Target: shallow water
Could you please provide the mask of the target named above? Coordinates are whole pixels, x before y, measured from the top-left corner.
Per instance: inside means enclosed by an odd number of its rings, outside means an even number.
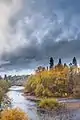
[[[80,110],[75,111],[71,113],[68,114],[72,117],[65,118],[65,114],[64,116],[63,114],[64,117],[61,118],[60,116],[56,116],[54,113],[52,117],[48,114],[47,115],[45,114],[41,116],[37,111],[36,103],[28,100],[25,98],[26,97],[22,95],[22,90],[25,88],[20,86],[12,86],[9,90],[9,92],[7,94],[8,96],[11,100],[11,104],[12,108],[14,108],[18,107],[22,109],[23,111],[27,113],[30,119],[31,120],[80,120]],[[67,100],[61,99],[58,101],[63,102],[79,102],[80,100],[75,100],[77,99],[71,100]],[[67,114],[66,116],[68,116]]]
[[[11,104],[12,108],[13,108],[17,107],[22,109],[22,110],[28,114],[31,120],[40,120],[39,117],[41,116],[38,116],[36,105],[35,103],[28,100],[25,100],[27,99],[23,96],[21,91],[19,91],[25,89],[22,87],[17,86],[13,86],[9,89],[11,90],[7,93],[8,96],[11,100]]]

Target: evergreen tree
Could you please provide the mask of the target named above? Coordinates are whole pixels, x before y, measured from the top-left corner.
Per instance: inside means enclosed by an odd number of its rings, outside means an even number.
[[[72,63],[70,63],[69,66],[70,68],[72,65]]]
[[[68,64],[64,63],[64,67],[67,67],[67,65]]]
[[[53,68],[54,65],[54,61],[52,57],[50,59],[50,69]]]
[[[74,57],[72,62],[74,66],[77,66],[77,62],[76,57]]]
[[[62,64],[61,59],[60,57],[59,60],[58,65],[61,65]]]
[[[48,71],[48,67],[47,65],[47,69]]]
[[[0,74],[0,80],[2,80],[2,76]]]
[[[4,80],[7,80],[7,75],[5,73],[4,78]]]

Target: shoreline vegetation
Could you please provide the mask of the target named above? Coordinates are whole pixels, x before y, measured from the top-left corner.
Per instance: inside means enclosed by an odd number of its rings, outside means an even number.
[[[2,111],[7,104],[9,104],[10,101],[6,94],[9,88],[10,86],[11,88],[11,82],[7,80],[0,80],[0,111]],[[3,106],[4,106],[4,107],[3,108]]]
[[[58,64],[54,65],[54,61],[52,57],[51,57],[49,62],[50,66],[48,69],[48,67],[46,68],[42,66],[39,66],[36,70],[34,75],[29,76],[28,80],[26,81],[24,93],[26,97],[26,99],[31,100],[37,102],[38,100],[38,107],[40,107],[46,110],[48,108],[50,110],[55,109],[55,101],[57,105],[57,109],[60,105],[60,107],[64,107],[56,99],[62,98],[69,99],[75,99],[80,98],[80,69],[77,65],[77,61],[75,57],[73,58],[72,63],[71,62],[68,66],[65,62],[63,65],[61,58],[59,60]],[[73,105],[73,103],[66,103],[65,106],[66,106],[71,109],[71,108],[74,109],[79,108],[80,104],[78,103],[77,103]],[[72,107],[69,107],[70,106]]]
[[[11,101],[9,97],[6,95],[8,94],[6,94],[11,86],[11,82],[8,80],[0,80],[0,120],[19,120],[17,119],[22,120],[29,120],[29,119],[28,115],[19,108],[12,108],[11,105]]]

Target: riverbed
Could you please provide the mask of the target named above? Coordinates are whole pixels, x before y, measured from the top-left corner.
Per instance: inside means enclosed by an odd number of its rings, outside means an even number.
[[[36,103],[29,100],[28,101],[24,95],[23,97],[23,93],[24,87],[20,86],[12,86],[9,90],[7,94],[8,96],[11,100],[11,106],[12,108],[16,108],[16,107],[20,108],[26,113],[27,113],[30,119],[31,120],[80,120],[80,109],[75,110],[70,113],[63,115],[65,113],[60,113],[65,117],[61,119],[59,115],[55,115],[55,112],[52,117],[49,115],[48,114],[40,116],[42,115],[37,112],[37,108]],[[74,100],[72,101],[77,102],[79,102],[79,99],[78,101]],[[64,99],[63,101],[61,100],[60,99],[60,103],[61,101],[64,102]],[[67,118],[67,119],[64,118],[68,117]],[[69,100],[68,102],[70,102]],[[66,103],[66,100],[65,101]]]

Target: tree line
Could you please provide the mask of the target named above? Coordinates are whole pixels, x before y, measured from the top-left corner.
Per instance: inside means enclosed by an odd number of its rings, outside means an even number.
[[[72,65],[77,67],[77,61],[75,56],[72,61],[73,62],[68,65],[71,66],[72,66]],[[50,59],[50,64],[49,62],[50,66],[50,68],[51,70],[54,66],[54,60],[52,56]],[[60,65],[58,66],[62,65],[62,61],[60,57],[57,65]],[[64,62],[64,67],[67,66],[66,62],[65,64]]]
[[[45,97],[67,97],[71,96],[72,97],[74,96],[79,97],[80,95],[79,96],[80,89],[79,91],[80,83],[80,71],[77,64],[77,60],[75,56],[72,60],[72,64],[71,62],[68,66],[66,63],[62,64],[62,61],[60,57],[58,62],[59,63],[55,65],[54,62],[54,60],[52,56],[49,61],[49,69],[42,66],[37,67],[35,74],[36,75],[32,75],[28,78],[28,82],[27,80],[25,87],[25,91],[30,95],[34,95],[38,97],[42,96]]]

